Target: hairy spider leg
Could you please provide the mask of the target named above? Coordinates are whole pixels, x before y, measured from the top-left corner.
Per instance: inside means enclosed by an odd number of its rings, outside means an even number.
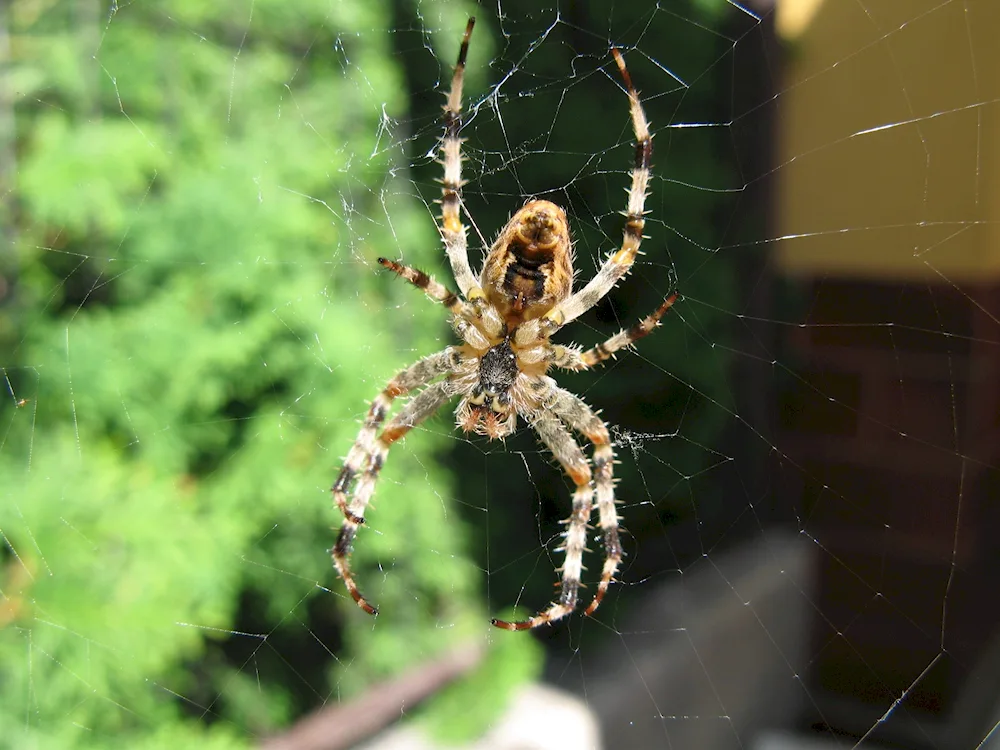
[[[540,438],[575,484],[572,513],[566,523],[563,546],[556,550],[565,552],[559,597],[544,611],[525,621],[508,621],[493,619],[492,624],[500,628],[513,631],[535,628],[562,618],[571,613],[577,604],[583,566],[582,560],[586,545],[587,527],[592,512],[594,489],[591,483],[592,475],[590,467],[581,449],[560,419],[542,408],[531,423]]]
[[[583,435],[593,446],[592,462],[594,466],[596,498],[600,529],[605,553],[605,560],[597,592],[584,614],[592,615],[599,606],[604,597],[624,554],[618,533],[619,523],[614,492],[613,468],[615,457],[607,427],[597,414],[579,397],[562,388],[557,388],[558,396],[552,407],[554,413],[573,430]]]
[[[354,537],[359,526],[365,523],[364,512],[374,492],[375,485],[389,446],[414,426],[428,417],[452,396],[451,389],[446,380],[429,386],[411,399],[376,439],[375,435],[386,416],[395,398],[422,386],[434,378],[454,370],[459,360],[457,348],[449,347],[442,351],[424,358],[398,373],[374,400],[369,409],[357,438],[346,457],[340,473],[332,488],[334,500],[344,517],[336,544],[332,551],[333,561],[353,598],[365,611],[375,615],[375,609],[364,600],[354,582],[348,563]],[[361,473],[349,503],[347,498],[355,478]]]
[[[585,351],[561,345],[551,346],[551,364],[560,368],[575,371],[589,369],[614,356],[616,352],[633,344],[660,326],[660,320],[678,299],[676,292],[669,295],[654,312],[642,319],[630,328],[622,330],[605,341]]]
[[[612,53],[622,76],[629,97],[631,118],[636,139],[634,164],[628,196],[623,242],[619,250],[610,255],[598,272],[585,287],[557,305],[545,315],[544,332],[549,335],[591,308],[613,288],[617,282],[629,272],[639,251],[645,220],[645,200],[648,195],[652,149],[652,138],[646,117],[620,51],[614,47]]]
[[[421,270],[383,258],[378,258],[378,262],[384,267],[390,270],[422,291],[431,299],[441,303],[449,312],[455,315],[476,315],[474,308],[442,284]]]
[[[469,304],[433,278],[422,271],[384,258],[378,258],[379,263],[422,291],[430,298],[443,304],[454,316],[453,325],[461,337],[469,343],[475,343],[481,348],[488,348],[489,344],[479,331],[481,326],[482,331],[494,337],[500,337],[505,328],[505,324],[495,309],[488,305],[478,306]]]
[[[462,93],[468,48],[475,21],[473,16],[467,24],[444,110],[444,133],[441,143],[442,163],[445,175],[442,180],[441,217],[441,233],[456,282],[462,294],[469,300],[482,299],[484,295],[470,267],[467,244],[467,229],[461,219],[461,193],[464,182],[461,175],[462,160],[460,131],[462,127]]]

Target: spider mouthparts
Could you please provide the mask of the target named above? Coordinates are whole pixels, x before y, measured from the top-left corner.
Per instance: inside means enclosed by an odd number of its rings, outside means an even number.
[[[476,428],[477,433],[485,435],[491,439],[495,439],[506,433],[503,431],[506,421],[506,415],[496,412],[489,408],[483,407],[476,410],[478,418]]]
[[[456,414],[458,427],[465,432],[472,432],[493,439],[503,438],[512,433],[515,427],[516,415],[512,407],[502,408],[496,410],[499,405],[496,401],[480,404],[470,399],[461,405]]]

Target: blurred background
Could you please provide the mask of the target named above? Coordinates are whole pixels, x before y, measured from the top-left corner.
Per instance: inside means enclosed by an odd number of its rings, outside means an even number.
[[[999,6],[991,0],[672,0],[660,3],[335,0],[125,3],[102,0],[8,0],[0,8],[0,748],[206,747],[755,748],[1000,748],[1000,459]],[[560,383],[600,410],[614,435],[627,560],[601,609],[528,634],[497,631],[488,618],[532,615],[552,598],[570,484],[528,430],[497,444],[457,432],[448,409],[393,447],[353,558],[360,587],[381,609],[374,620],[356,608],[328,558],[341,520],[328,492],[372,398],[398,369],[453,342],[443,311],[377,265],[380,255],[417,266],[454,288],[436,229],[441,109],[468,16],[477,16],[466,75],[464,202],[474,268],[511,213],[532,197],[557,201],[571,216],[580,284],[619,246],[633,149],[628,103],[609,49],[620,46],[653,126],[654,160],[644,254],[630,277],[558,338],[591,346],[648,313],[673,289],[681,297],[656,333],[596,372],[560,375]],[[602,564],[596,538],[587,559],[592,585]]]

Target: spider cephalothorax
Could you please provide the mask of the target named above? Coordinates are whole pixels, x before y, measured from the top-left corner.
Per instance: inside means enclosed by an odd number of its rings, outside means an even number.
[[[518,374],[517,358],[509,340],[505,339],[478,357],[478,378],[460,403],[456,413],[458,425],[466,432],[477,432],[493,439],[503,437],[513,432],[516,425],[516,414],[512,394]]]
[[[513,433],[519,416],[531,426],[574,483],[573,509],[564,534],[565,561],[559,598],[537,616],[519,622],[493,621],[498,627],[520,631],[560,619],[576,608],[588,525],[596,502],[605,560],[597,590],[585,613],[592,615],[604,597],[622,557],[613,480],[614,454],[607,427],[582,399],[557,385],[547,373],[552,367],[577,371],[593,367],[652,331],[677,297],[671,294],[652,314],[590,350],[551,343],[549,337],[597,303],[632,268],[642,237],[652,144],[648,123],[619,50],[611,51],[626,86],[636,143],[622,247],[609,256],[593,279],[573,294],[572,248],[566,213],[548,200],[530,200],[513,215],[487,253],[477,280],[468,261],[467,230],[461,219],[461,94],[465,62],[474,19],[469,19],[445,108],[445,132],[441,145],[444,167],[441,234],[461,297],[416,269],[380,257],[379,262],[445,306],[452,315],[452,325],[462,343],[426,357],[398,373],[374,400],[331,491],[344,519],[332,556],[335,565],[356,603],[371,615],[377,611],[359,592],[349,566],[350,552],[390,446],[456,396],[460,399],[455,413],[459,429],[497,439]],[[399,412],[380,430],[396,397],[413,393]],[[571,432],[576,432],[593,445],[592,460],[588,461]]]

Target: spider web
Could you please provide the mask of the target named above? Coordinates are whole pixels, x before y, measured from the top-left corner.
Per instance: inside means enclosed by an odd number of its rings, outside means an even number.
[[[561,746],[745,748],[992,748],[1000,745],[1000,615],[996,601],[1000,305],[995,232],[999,13],[988,0],[681,2],[469,5],[249,0],[214,4],[17,0],[0,9],[0,215],[5,251],[0,260],[0,651],[0,747],[193,746],[349,747],[403,716],[439,742],[499,731],[545,704],[551,723],[529,734]],[[626,562],[600,610],[527,635],[492,630],[489,616],[532,615],[552,599],[570,484],[526,429],[501,444],[466,437],[443,412],[394,445],[353,558],[361,589],[381,606],[374,620],[353,606],[327,557],[339,520],[327,493],[369,402],[396,370],[452,342],[443,311],[377,267],[377,256],[401,259],[454,286],[435,231],[441,106],[467,16],[477,15],[466,77],[465,206],[474,266],[511,213],[531,196],[566,206],[574,232],[579,285],[620,242],[634,137],[611,46],[622,49],[655,133],[644,256],[609,297],[558,336],[589,347],[648,313],[674,289],[682,295],[658,331],[596,372],[559,375],[559,382],[602,412],[615,440]],[[603,554],[596,535],[586,558],[590,597]]]

